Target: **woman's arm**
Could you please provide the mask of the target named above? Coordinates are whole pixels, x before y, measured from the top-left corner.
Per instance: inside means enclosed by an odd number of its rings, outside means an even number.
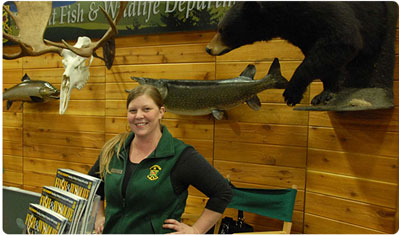
[[[95,233],[97,234],[101,234],[104,228],[105,218],[104,206],[104,202],[102,199],[99,204],[99,205],[96,217],[95,228]]]
[[[176,232],[170,234],[204,234],[209,230],[215,225],[222,215],[222,214],[205,208],[203,212],[197,221],[192,225],[194,226],[189,226],[185,224],[174,219],[169,219],[165,220],[163,227],[164,228],[175,230]]]

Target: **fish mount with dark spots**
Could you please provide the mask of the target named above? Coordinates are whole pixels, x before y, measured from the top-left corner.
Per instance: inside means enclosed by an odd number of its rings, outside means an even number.
[[[250,63],[241,74],[237,78],[210,81],[200,80],[179,80],[157,79],[138,77],[131,77],[131,79],[136,81],[141,85],[145,84],[154,86],[158,89],[164,100],[164,105],[167,111],[175,114],[195,116],[211,114],[219,121],[223,118],[225,110],[232,109],[246,102],[250,108],[257,111],[262,106],[257,94],[267,89],[283,89],[287,87],[288,82],[281,74],[279,59],[275,58],[271,66],[267,75],[263,78],[259,80],[254,80],[254,76],[256,72],[256,67]]]
[[[8,111],[14,101],[20,101],[24,102],[35,103],[46,102],[51,99],[59,99],[59,95],[60,93],[58,89],[48,82],[39,80],[31,80],[29,76],[25,74],[22,79],[22,83],[20,83],[8,89],[3,92],[3,100],[7,100],[7,109]]]

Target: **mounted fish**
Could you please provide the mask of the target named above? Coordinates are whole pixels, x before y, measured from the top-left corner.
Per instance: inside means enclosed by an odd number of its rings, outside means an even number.
[[[25,74],[22,79],[22,83],[16,85],[10,88],[5,90],[3,94],[3,100],[7,100],[7,109],[8,111],[14,101],[18,101],[34,103],[46,102],[52,99],[59,99],[58,94],[59,96],[59,90],[52,85],[48,82],[39,80],[31,80],[29,76]]]
[[[140,84],[148,84],[157,87],[163,97],[166,110],[173,113],[183,115],[190,115],[194,116],[212,114],[217,120],[221,120],[224,114],[224,110],[233,109],[246,101],[249,107],[256,111],[260,109],[261,103],[256,94],[267,89],[284,89],[289,82],[281,75],[279,60],[275,58],[271,66],[267,75],[263,78],[259,80],[254,80],[253,78],[256,72],[255,66],[250,64],[246,68],[237,78],[211,81],[197,80],[179,80],[157,79],[138,77],[130,77],[135,80]]]

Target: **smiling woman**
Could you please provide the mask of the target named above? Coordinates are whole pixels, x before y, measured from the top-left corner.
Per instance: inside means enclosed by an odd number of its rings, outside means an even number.
[[[174,232],[188,234],[205,233],[218,221],[232,197],[232,190],[221,174],[200,154],[192,147],[173,137],[165,126],[160,124],[165,112],[162,98],[157,88],[149,85],[141,85],[130,91],[127,101],[127,118],[131,131],[116,136],[106,143],[99,158],[88,174],[99,176],[104,180],[104,185],[100,186],[98,194],[108,202],[105,211],[102,203],[96,219],[95,229],[97,233],[107,233],[154,234]],[[200,218],[191,226],[180,222],[182,214],[185,208],[188,195],[188,188],[191,184],[210,198]]]

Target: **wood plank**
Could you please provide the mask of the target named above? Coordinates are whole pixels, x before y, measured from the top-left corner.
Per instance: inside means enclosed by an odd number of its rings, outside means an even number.
[[[3,181],[3,186],[11,187],[15,187],[18,188],[23,189],[23,185],[21,184],[17,184],[6,182]]]
[[[380,234],[384,233],[384,232],[371,229],[352,224],[319,216],[307,213],[306,213],[304,217],[304,233],[307,234]]]
[[[97,159],[100,153],[100,149],[89,148],[77,147],[68,146],[66,149],[65,146],[61,146],[49,145],[44,144],[42,145],[25,145],[23,151],[24,157],[39,158],[47,160],[53,160],[58,161],[79,163],[93,165]]]
[[[24,185],[23,186],[22,188],[29,191],[40,193],[42,193],[42,188],[44,187],[40,186],[36,186]]]
[[[213,138],[213,125],[212,121],[194,120],[186,121],[188,120],[170,120],[165,119],[161,121],[168,129],[173,136],[177,138],[195,139],[212,140]],[[105,120],[106,125],[105,131],[108,133],[119,133],[126,132],[128,127],[127,126],[127,122],[126,118],[118,118],[120,117],[112,118],[106,117]]]
[[[8,88],[13,86],[17,84],[21,83],[21,80],[23,76],[23,73],[21,69],[3,69],[2,80],[4,85],[5,84],[11,84],[12,86],[6,87],[3,86],[3,88]]]
[[[22,144],[18,142],[14,142],[5,140],[3,140],[3,147],[2,152],[3,150],[3,155],[20,156],[22,156]]]
[[[10,60],[3,59],[2,62],[3,68],[3,72],[4,70],[17,69],[22,69],[22,59],[20,58],[16,59]],[[3,47],[4,52],[7,53],[6,50],[11,47],[8,46],[7,47]]]
[[[246,143],[231,141],[215,141],[214,160],[220,160],[260,164],[278,166],[299,167],[306,168],[306,158],[307,152],[306,148],[302,147],[295,147],[274,145],[258,144]]]
[[[22,144],[22,128],[8,127],[4,127],[3,125],[3,140],[12,141],[10,142],[20,143],[21,146]]]
[[[308,149],[307,169],[310,170],[319,171],[364,178],[374,180],[383,181],[395,184],[398,183],[398,175],[399,171],[398,162],[398,158],[390,158],[373,155],[362,154],[331,151],[316,149]]]
[[[49,160],[37,158],[25,157],[24,160],[24,172],[28,172],[45,174],[50,175],[55,174],[59,168],[66,168],[75,170],[82,173],[88,173],[92,165],[88,164],[79,163],[73,162],[58,161],[54,160]]]
[[[360,130],[356,129],[325,128],[313,126],[309,128],[309,148],[332,150],[333,151],[341,151],[353,153],[357,153],[384,156],[397,157],[399,152],[398,146],[399,140],[399,134],[396,132],[389,132],[365,129]]]
[[[21,156],[17,156],[3,155],[3,170],[13,170],[13,171],[22,173],[23,169],[23,159]]]
[[[6,169],[4,169],[3,172],[3,182],[6,182],[19,185],[23,184],[23,173],[19,171],[10,170]]]
[[[42,130],[64,131],[87,132],[104,132],[104,117],[97,116],[93,116],[61,115],[63,116],[50,114],[30,113],[32,114],[26,113],[28,114],[24,114],[24,129],[31,130]]]
[[[132,80],[131,81],[133,82],[110,83],[106,83],[106,88],[105,86],[106,92],[105,91],[106,95],[107,102],[116,100],[120,100],[126,102],[126,100],[128,96],[128,92],[126,92],[126,90],[130,90],[139,85],[138,84],[138,83]],[[125,105],[122,107],[126,107],[126,103]]]
[[[227,119],[239,122],[264,123],[273,124],[303,125],[307,125],[308,119],[308,111],[293,111],[293,108],[288,106],[284,104],[262,103],[260,110],[256,111],[252,110],[247,104],[243,104],[233,109],[226,111]]]
[[[222,141],[233,141],[251,143],[258,143],[279,145],[283,145],[305,147],[307,144],[307,126],[277,125],[271,124],[246,123],[238,122],[227,120],[229,121],[221,121],[216,121],[215,130],[215,140]]]
[[[217,170],[225,177],[229,176],[229,178],[232,182],[234,181],[246,183],[265,184],[271,185],[279,187],[288,188],[293,185],[297,185],[299,189],[304,189],[305,185],[305,170],[298,168],[284,167],[264,165],[256,164],[251,164],[240,162],[232,162],[226,161],[214,160],[214,165]]]
[[[396,184],[359,178],[348,176],[333,174],[308,170],[307,173],[307,191],[310,191],[319,193],[367,203],[393,208],[396,208],[397,192],[398,186]]]
[[[47,53],[49,54],[45,54],[38,56],[30,56],[22,57],[22,64],[24,69],[41,68],[55,68],[53,67],[63,68],[62,59],[64,58],[59,55],[60,54],[54,53]]]
[[[62,64],[61,63],[61,67],[50,67],[48,68],[34,67],[30,69],[24,69],[24,73],[27,73],[31,79],[36,80],[40,80],[47,81],[52,84],[59,88],[62,81],[63,74],[65,70]],[[88,83],[104,83],[105,81],[106,70],[104,66],[97,67],[95,66],[90,66],[89,71],[90,75],[89,76]]]
[[[62,146],[70,148],[76,147],[79,148],[102,148],[105,142],[103,133],[93,133],[70,131],[72,132],[64,131],[58,131],[45,129],[39,130],[34,130],[24,130],[24,146],[41,145],[43,144],[48,145],[53,145]]]
[[[56,172],[53,173],[49,175],[50,174],[45,174],[37,172],[24,171],[23,179],[24,183],[24,188],[28,188],[32,191],[34,191],[34,189],[39,189],[41,190],[43,186],[52,186],[54,185],[55,177]],[[40,192],[42,191],[37,191]]]
[[[337,129],[365,129],[381,131],[389,131],[398,132],[399,128],[399,113],[398,108],[390,110],[374,110],[368,111],[346,112],[329,112],[323,111],[319,112],[313,111],[309,112],[310,125],[315,126],[331,127]]]
[[[215,80],[215,63],[185,63],[183,64],[161,64],[139,65],[128,65],[114,66],[109,70],[107,71],[106,78],[106,83],[115,83],[134,82],[131,78],[131,76],[140,77],[145,77],[157,79],[198,80]]]
[[[190,43],[188,44],[197,43],[208,43],[212,39],[216,32],[214,30],[210,31],[206,31],[184,32],[175,32],[159,34],[141,35],[123,36],[119,36],[115,38],[117,47],[127,47],[163,45],[176,45]]]
[[[65,112],[62,116],[69,115],[73,115],[80,116],[78,115],[87,116],[105,116],[105,100],[70,100],[67,108]],[[24,114],[37,114],[35,113],[46,114],[59,115],[59,109],[60,105],[58,99],[50,102],[46,103],[46,105],[38,103],[30,104],[28,103],[24,105]],[[80,91],[75,91],[78,92]]]
[[[274,39],[267,42],[264,41],[260,42],[256,42],[250,45],[246,45],[236,49],[224,55],[217,57],[217,62],[226,61],[261,61],[272,60],[276,57],[282,60],[303,60],[304,56],[299,48],[291,44],[285,40],[279,39]]]
[[[344,199],[315,193],[307,192],[306,195],[306,199],[305,212],[308,214],[312,214],[323,217],[344,222],[346,223],[369,228],[369,229],[381,231],[388,233],[394,233],[395,210],[393,209]],[[333,231],[329,233],[335,233],[334,229],[330,228],[328,229]],[[306,220],[306,226],[308,223]]]
[[[127,65],[138,64],[161,63],[170,63],[203,62],[215,62],[215,57],[205,53],[205,50],[207,43],[202,43],[200,44],[188,44],[157,46],[135,47],[128,47],[124,48],[120,47],[116,48],[116,52],[114,61],[113,65]]]
[[[14,112],[17,113],[22,113],[22,108],[21,106],[22,102],[18,101],[14,101],[9,109],[7,111],[7,101],[9,100],[3,100],[3,112],[5,113],[9,112],[10,113]],[[9,84],[3,84],[3,88],[8,88],[14,86],[14,83],[13,85]]]
[[[204,158],[208,160],[210,164],[213,164],[213,152],[214,148],[213,146],[214,144],[212,140],[191,139],[182,138],[179,139],[189,145],[192,145]]]
[[[3,127],[21,127],[22,129],[22,114],[21,112],[3,112],[3,120],[2,118],[3,123]],[[4,111],[4,107],[3,106],[3,111]]]

